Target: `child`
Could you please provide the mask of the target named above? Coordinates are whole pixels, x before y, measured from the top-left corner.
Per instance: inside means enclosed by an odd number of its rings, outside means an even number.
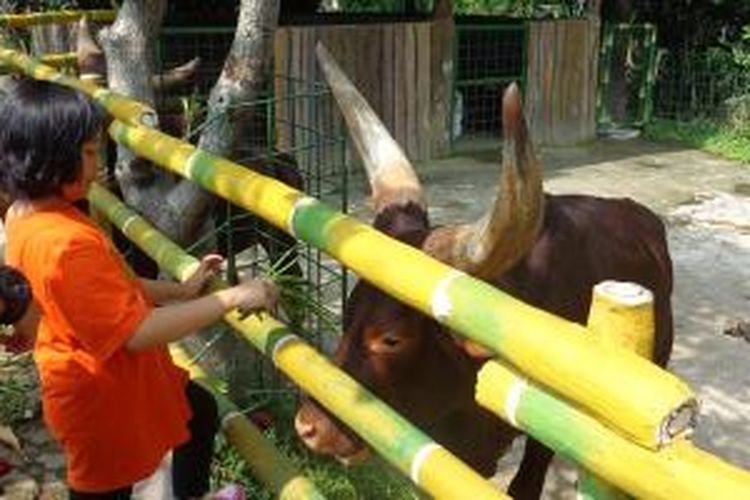
[[[213,438],[217,429],[216,404],[208,393],[195,384],[170,359],[166,345],[218,320],[224,313],[236,307],[247,313],[274,307],[278,294],[271,282],[251,280],[234,287],[197,298],[222,259],[213,256],[204,259],[194,275],[182,284],[133,278],[108,239],[73,203],[83,198],[97,173],[100,144],[107,119],[101,109],[81,93],[60,85],[19,78],[0,107],[0,187],[14,200],[6,216],[6,262],[20,270],[28,279],[41,314],[34,351],[41,378],[44,420],[65,451],[68,483],[72,499],[129,499],[134,484],[151,475],[171,449],[173,491],[177,498],[195,498],[206,494]]]

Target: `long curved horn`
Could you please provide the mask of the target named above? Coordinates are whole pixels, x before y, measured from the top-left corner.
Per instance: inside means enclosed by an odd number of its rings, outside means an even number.
[[[432,232],[423,245],[424,251],[454,266],[482,279],[495,278],[515,264],[527,251],[534,242],[543,221],[544,197],[540,167],[532,148],[522,110],[521,93],[516,84],[512,84],[505,92],[503,99],[502,120],[504,134],[502,164],[502,170],[499,181],[498,194],[491,210],[474,223],[442,228]]]
[[[87,19],[84,15],[80,20],[77,27],[76,44],[76,52],[79,75],[82,80],[88,80],[103,86],[106,79],[106,62],[104,53],[94,40],[91,34]]]
[[[423,192],[419,181],[407,157],[368,103],[343,72],[324,45],[319,42],[316,49],[318,60],[346,122],[353,141],[364,163],[368,176],[377,213],[391,205],[404,205],[410,202],[416,203],[423,208],[425,207]]]

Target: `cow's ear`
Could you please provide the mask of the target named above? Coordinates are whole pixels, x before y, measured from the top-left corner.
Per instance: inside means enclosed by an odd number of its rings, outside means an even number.
[[[390,205],[381,209],[376,216],[373,226],[377,229],[400,241],[416,247],[421,247],[429,232],[429,225],[427,213],[423,207],[414,203],[408,203],[404,205]]]

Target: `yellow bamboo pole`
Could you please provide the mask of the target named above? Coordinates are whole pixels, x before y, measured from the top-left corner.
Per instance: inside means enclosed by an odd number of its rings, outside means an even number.
[[[638,284],[627,282],[605,281],[594,286],[587,326],[592,335],[598,336],[603,342],[624,347],[635,352],[642,357],[650,359],[653,353],[655,338],[655,327],[653,293]],[[591,472],[580,470],[578,488],[581,500],[624,500],[632,497],[607,483]]]
[[[198,365],[190,362],[184,350],[176,345],[170,345],[170,352],[175,362],[189,372],[192,379],[211,392],[218,404],[222,430],[228,441],[238,452],[265,486],[276,493],[281,500],[304,499],[323,499],[324,497],[310,480],[298,472],[288,459],[278,451],[256,426],[251,423],[217,388],[218,384]]]
[[[648,290],[634,283],[606,281],[595,286],[593,290],[592,299],[587,325],[590,332],[598,337],[605,343],[620,346],[633,351],[642,357],[650,360],[654,347],[654,341],[655,323],[653,305],[653,294]]]
[[[40,62],[48,65],[58,70],[65,67],[70,67],[76,65],[77,61],[77,57],[75,53],[60,53],[56,54],[45,54],[40,57]],[[4,64],[0,63],[0,72],[6,72],[12,69]]]
[[[585,468],[600,479],[637,498],[672,500],[715,499],[731,499],[750,498],[750,473],[694,447],[688,439],[680,438],[659,450],[654,451],[638,445],[618,434],[579,409],[553,396],[520,375],[510,367],[498,361],[489,361],[480,369],[476,390],[476,397],[479,404],[535,438],[568,459]]]
[[[75,88],[89,95],[101,105],[115,118],[131,125],[144,125],[152,128],[157,122],[157,114],[151,107],[139,102],[120,95],[108,89],[99,86],[89,81],[83,81],[64,74],[52,67],[19,51],[0,48],[0,62],[13,69],[24,73],[36,79],[53,82]]]
[[[23,28],[39,25],[75,22],[85,16],[89,21],[96,22],[112,22],[116,17],[116,12],[112,10],[99,10],[69,11],[66,10],[62,11],[55,11],[15,14],[10,14],[0,15],[0,27]]]

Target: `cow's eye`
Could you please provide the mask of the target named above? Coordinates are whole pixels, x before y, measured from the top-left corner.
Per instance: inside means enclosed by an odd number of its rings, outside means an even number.
[[[387,346],[391,348],[393,348],[399,345],[400,341],[400,339],[395,335],[391,334],[387,334],[382,338],[382,342]]]
[[[375,340],[370,346],[371,350],[377,353],[389,353],[397,351],[399,348],[401,343],[401,339],[396,333],[385,333]]]

